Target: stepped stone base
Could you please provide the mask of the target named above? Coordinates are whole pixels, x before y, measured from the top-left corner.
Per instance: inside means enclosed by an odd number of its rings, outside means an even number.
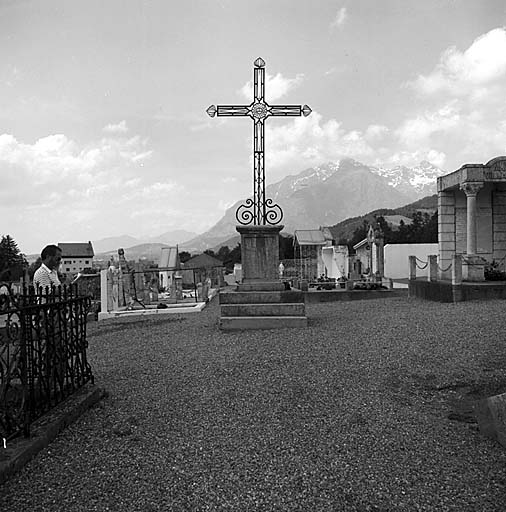
[[[221,305],[221,317],[238,317],[243,316],[247,317],[262,316],[305,316],[305,305],[302,303],[270,303],[266,304],[225,304]]]
[[[235,330],[266,329],[296,327],[307,327],[307,318],[305,313],[304,294],[298,291],[252,291],[220,292],[220,329],[225,330]]]
[[[300,328],[307,327],[307,317],[303,316],[298,316],[294,317],[288,316],[254,316],[250,317],[245,316],[241,317],[220,317],[220,329],[227,331],[238,330],[252,330],[265,329],[288,328]]]
[[[264,281],[253,281],[240,284],[237,286],[238,291],[281,291],[285,290],[284,284],[280,282]]]

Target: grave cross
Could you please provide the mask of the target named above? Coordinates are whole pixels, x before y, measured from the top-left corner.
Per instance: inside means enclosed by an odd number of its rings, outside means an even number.
[[[253,199],[250,198],[236,210],[236,218],[239,223],[244,225],[251,224],[258,225],[277,224],[282,221],[283,213],[281,207],[265,197],[265,174],[264,151],[264,139],[265,135],[264,126],[265,120],[269,117],[308,116],[311,112],[310,107],[297,105],[269,105],[265,100],[265,61],[259,57],[254,63],[254,95],[253,102],[249,105],[211,105],[207,110],[208,116],[227,116],[240,117],[249,116],[254,122],[253,145],[254,157],[253,162]]]

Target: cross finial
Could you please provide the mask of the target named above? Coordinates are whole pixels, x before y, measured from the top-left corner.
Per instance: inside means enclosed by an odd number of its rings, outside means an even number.
[[[239,206],[236,212],[236,218],[240,224],[273,225],[280,223],[283,216],[281,207],[265,197],[264,134],[264,124],[266,119],[271,116],[278,117],[302,116],[306,117],[311,114],[311,108],[307,105],[302,106],[298,105],[269,105],[265,100],[265,61],[259,57],[254,62],[254,97],[252,103],[248,105],[211,105],[206,111],[210,117],[220,116],[249,117],[254,121],[254,156],[253,199],[247,199],[245,204]]]

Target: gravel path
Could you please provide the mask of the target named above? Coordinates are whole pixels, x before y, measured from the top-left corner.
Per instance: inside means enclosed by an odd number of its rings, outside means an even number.
[[[288,511],[504,511],[506,507],[506,450],[482,436],[466,414],[466,400],[506,391],[505,301],[442,304],[402,298],[307,305],[309,328],[222,334],[217,328],[218,306],[215,300],[204,312],[195,315],[106,321],[89,325],[90,358],[98,384],[108,390],[109,396],[73,424],[0,490],[0,511]]]

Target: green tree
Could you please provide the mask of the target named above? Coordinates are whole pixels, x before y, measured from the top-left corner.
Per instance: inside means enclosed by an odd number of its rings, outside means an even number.
[[[0,280],[16,281],[23,275],[25,270],[28,266],[25,256],[20,251],[14,239],[9,235],[3,235],[0,241]]]
[[[233,267],[235,263],[241,263],[241,245],[242,244],[238,243],[235,248],[230,251],[229,260],[228,259],[229,265]]]
[[[36,270],[41,266],[42,262],[41,257],[39,256],[36,261],[29,265],[28,269],[28,273],[30,281],[33,281],[33,277]]]
[[[360,226],[354,230],[352,237],[348,242],[349,250],[351,251],[353,250],[353,246],[355,245],[367,237],[368,230],[369,228],[369,223],[365,220],[363,220],[362,226]]]
[[[210,249],[208,249],[204,251],[204,254],[206,254],[210,256],[215,258],[217,257],[214,251]]]
[[[294,259],[294,240],[293,236],[289,235],[285,236],[286,235],[279,235],[279,260],[288,259]]]
[[[228,246],[221,246],[216,256],[218,259],[225,263],[229,258],[230,254],[230,250]]]
[[[191,255],[189,252],[185,251],[181,251],[180,253],[179,251],[179,255],[181,263],[184,263],[190,259],[191,259]]]

